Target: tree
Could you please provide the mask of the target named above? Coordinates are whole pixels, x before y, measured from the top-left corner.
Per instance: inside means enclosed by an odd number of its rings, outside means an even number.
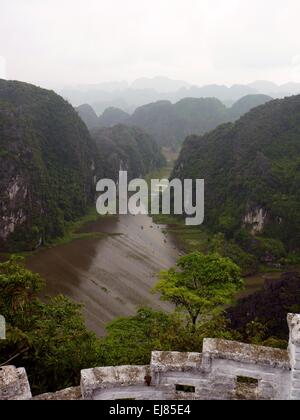
[[[29,271],[21,264],[22,260],[13,257],[10,261],[0,264],[0,313],[5,317],[7,325],[7,339],[0,342],[0,365],[13,364],[26,368],[32,389],[35,394],[62,389],[79,383],[80,370],[98,365],[98,359],[99,341],[94,334],[86,329],[80,306],[64,296],[58,296],[43,303],[38,297],[38,293],[42,290],[44,283],[40,276]]]
[[[215,253],[206,255],[196,252],[180,258],[179,259],[176,267],[160,273],[160,280],[153,290],[161,293],[161,299],[175,304],[177,308],[187,311],[193,326],[195,326],[200,315],[203,316],[211,313],[217,308],[230,302],[234,295],[243,285],[239,267],[228,258],[223,257]]]
[[[187,328],[186,318],[183,314],[176,312],[170,313],[158,312],[148,308],[140,308],[135,316],[127,317],[121,317],[111,322],[107,327],[107,335],[102,341],[100,347],[100,355],[101,365],[107,366],[124,365],[146,365],[150,363],[152,351],[167,351],[190,352],[197,352],[201,351],[204,338],[220,338],[230,340],[239,340],[241,335],[230,329],[228,322],[223,315],[210,318],[206,323],[198,323],[195,329]]]

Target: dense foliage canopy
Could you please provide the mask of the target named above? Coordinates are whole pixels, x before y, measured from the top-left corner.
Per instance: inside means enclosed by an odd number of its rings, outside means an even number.
[[[80,369],[98,365],[98,348],[99,342],[95,335],[87,331],[81,312],[81,306],[62,296],[58,296],[43,303],[37,296],[43,287],[43,280],[37,275],[24,268],[18,259],[14,258],[7,262],[0,264],[0,313],[5,317],[7,325],[7,339],[0,342],[0,364],[14,364],[21,367],[25,367],[34,393],[52,391],[79,384]]]
[[[195,325],[199,317],[207,315],[211,316],[215,309],[230,302],[233,297],[242,286],[243,282],[240,276],[240,268],[229,259],[216,254],[209,254],[207,255],[197,252],[179,258],[176,268],[161,272],[160,276],[160,280],[154,289],[161,293],[161,298],[175,304],[177,308],[185,310],[188,314],[193,325]]]
[[[136,315],[116,319],[107,326],[107,336],[100,339],[86,329],[80,306],[64,296],[60,296],[42,301],[38,297],[45,283],[39,276],[26,269],[19,258],[13,257],[10,261],[0,264],[0,313],[5,317],[7,324],[7,339],[0,342],[0,365],[11,364],[26,368],[34,394],[58,390],[79,384],[80,370],[96,366],[109,366],[133,364],[144,365],[149,363],[152,350],[192,352],[201,352],[203,338],[220,338],[274,346],[286,347],[286,311],[299,310],[299,278],[295,275],[251,297],[238,301],[237,305],[229,309],[223,314],[221,305],[230,300],[241,285],[238,268],[229,260],[214,255],[206,256],[193,254],[179,260],[178,266],[184,274],[178,277],[178,282],[166,287],[164,282],[168,283],[170,279],[161,280],[157,287],[166,297],[186,310],[168,313],[158,312],[148,308],[139,309]],[[194,309],[202,315],[192,324],[190,317],[194,315]],[[207,317],[207,309],[212,309]]]

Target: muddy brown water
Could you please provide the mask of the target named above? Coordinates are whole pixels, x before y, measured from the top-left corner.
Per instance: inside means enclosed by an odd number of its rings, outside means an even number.
[[[137,309],[142,306],[148,306],[158,310],[168,310],[172,308],[168,303],[162,302],[157,294],[152,294],[151,290],[157,281],[159,271],[174,266],[179,256],[183,254],[183,247],[180,239],[164,226],[153,223],[152,218],[144,215],[134,216],[129,215],[102,219],[97,222],[89,223],[82,228],[80,232],[93,233],[101,232],[109,235],[102,238],[82,239],[48,249],[44,249],[27,258],[26,263],[27,267],[36,272],[40,273],[46,281],[45,295],[53,296],[62,293],[83,304],[87,327],[101,336],[105,334],[105,327],[107,323],[120,316],[129,316],[135,314]],[[260,274],[246,278],[246,288],[237,297],[244,297],[261,289],[266,278],[277,280],[281,277],[279,272],[270,274]]]
[[[99,335],[105,334],[105,324],[117,317],[135,314],[137,308],[143,306],[166,310],[170,309],[169,304],[160,301],[159,296],[150,292],[157,280],[157,275],[160,270],[169,268],[175,264],[180,252],[175,241],[170,234],[165,235],[165,226],[154,224],[151,217],[142,215],[134,216],[129,215],[103,219],[97,222],[87,224],[84,228],[83,232],[102,232],[113,235],[102,238],[84,239],[40,251],[27,259],[26,264],[30,269],[41,274],[46,281],[45,295],[53,296],[62,293],[83,304],[87,326]]]

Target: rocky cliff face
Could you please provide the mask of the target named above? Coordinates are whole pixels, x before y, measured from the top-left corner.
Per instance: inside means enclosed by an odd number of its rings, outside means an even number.
[[[267,221],[267,218],[268,214],[266,210],[258,207],[248,212],[245,216],[243,221],[244,223],[244,227],[250,227],[251,229],[251,233],[254,235],[261,233],[262,233]]]
[[[66,222],[74,219],[83,213],[94,197],[94,177],[98,162],[98,153],[86,127],[71,106],[55,93],[23,83],[0,80],[0,250],[32,250],[42,243],[62,234]]]

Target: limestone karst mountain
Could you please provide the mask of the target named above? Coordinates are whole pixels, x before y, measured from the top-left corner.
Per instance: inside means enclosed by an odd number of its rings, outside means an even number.
[[[226,108],[221,102],[216,99],[210,98],[192,99],[194,98],[186,98],[173,105],[170,101],[162,101],[143,106],[137,109],[132,116],[130,120],[132,124],[140,127],[151,134],[157,141],[160,145],[169,146],[177,146],[181,144],[186,136],[194,133],[201,134],[214,128],[218,125],[226,120]]]
[[[254,107],[262,105],[273,98],[263,95],[249,95],[244,97],[234,104],[231,108],[227,108],[222,102],[214,98],[185,98],[173,104],[169,101],[160,101],[148,104],[137,108],[133,114],[131,115],[118,108],[111,107],[106,109],[99,117],[96,125],[96,113],[86,105],[78,108],[79,114],[90,130],[99,127],[111,127],[118,124],[123,124],[140,127],[154,138],[160,146],[178,147],[188,135],[195,134],[201,135],[215,128],[219,125],[225,122],[234,121]]]
[[[265,250],[264,256],[269,259],[282,257],[284,253],[284,245],[286,250],[298,249],[300,241],[300,133],[300,95],[269,102],[252,110],[236,122],[223,125],[203,136],[191,136],[186,139],[173,173],[173,177],[205,179],[206,187],[205,203],[206,213],[205,224],[215,231],[222,232],[229,238],[234,238],[248,251],[258,255],[262,246]],[[253,241],[253,235],[257,235],[260,241]]]
[[[268,102],[272,100],[273,98],[267,95],[248,95],[240,99],[232,105],[232,107],[228,110],[229,118],[233,121],[237,120],[239,118],[243,115],[250,111],[252,109],[258,106],[263,105]]]
[[[83,215],[86,209],[92,202],[94,195],[94,176],[98,164],[97,149],[85,125],[71,106],[54,92],[46,90],[25,83],[0,80],[0,87],[0,249],[18,250],[33,249],[42,243],[62,234],[65,223]]]
[[[133,112],[137,107],[162,100],[168,100],[174,103],[189,97],[197,98],[210,97],[214,97],[226,104],[231,104],[245,96],[260,94],[272,96],[274,98],[282,98],[300,93],[300,84],[291,82],[281,85],[268,81],[260,80],[247,84],[235,84],[230,86],[218,84],[198,85],[179,80],[175,80],[164,77],[156,77],[152,78],[141,78],[131,83],[123,82],[100,83],[91,85],[71,86],[62,90],[60,94],[71,102],[75,106],[85,103],[91,104],[97,114],[101,114],[108,107],[117,107],[127,112]]]
[[[118,124],[126,124],[129,120],[131,115],[122,110],[118,108],[110,107],[105,110],[98,120],[98,127],[111,127]]]
[[[122,165],[135,177],[142,175],[164,163],[164,159],[155,141],[140,129],[121,126],[117,126],[111,130],[97,131],[93,139],[78,113],[83,114],[92,121],[96,115],[88,105],[82,107],[76,112],[72,106],[55,93],[25,83],[0,80],[0,250],[31,250],[63,234],[66,223],[75,220],[86,212],[87,208],[94,203],[96,191],[95,184],[96,179],[102,177],[114,177]]]
[[[192,134],[201,135],[214,129],[219,125],[230,121],[234,121],[254,107],[263,104],[273,98],[263,95],[250,95],[241,99],[230,108],[227,108],[220,100],[213,98],[185,98],[174,104],[168,101],[162,101],[143,106],[137,109],[128,121],[133,125],[139,126],[154,137],[160,145],[176,147],[182,143],[186,137]]]
[[[89,129],[92,129],[97,127],[99,123],[97,114],[91,106],[87,104],[83,104],[76,108],[76,110],[81,118]]]
[[[118,180],[119,170],[127,170],[129,179],[138,178],[160,167],[164,164],[164,158],[157,144],[152,137],[139,128],[119,124],[109,128],[104,128],[92,131],[92,136],[96,143],[101,157],[101,166],[105,173],[107,178]]]

